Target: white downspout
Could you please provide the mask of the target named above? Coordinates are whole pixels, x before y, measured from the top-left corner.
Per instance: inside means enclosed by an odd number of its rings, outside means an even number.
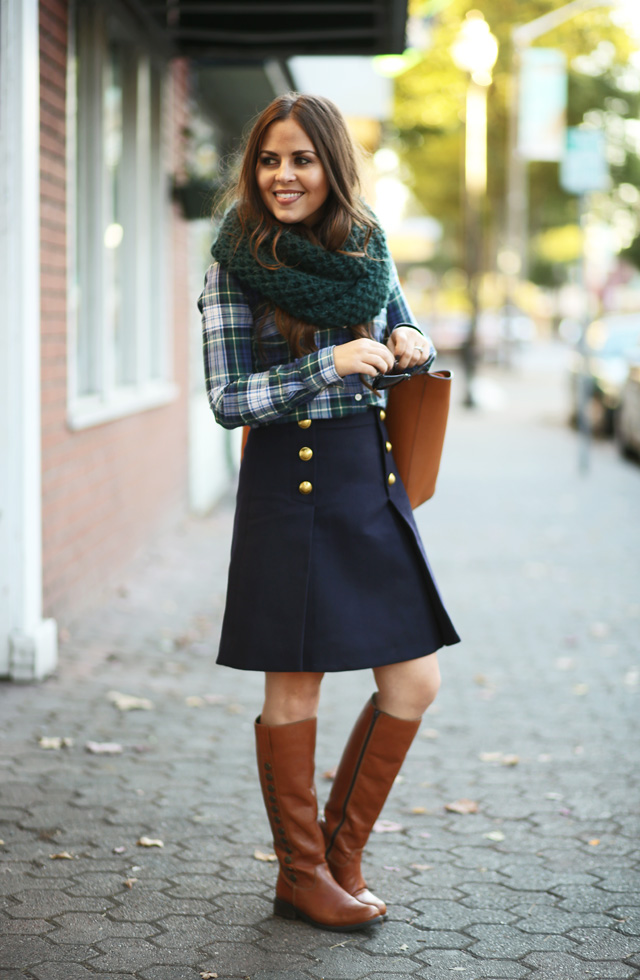
[[[2,0],[1,46],[0,57],[2,84],[2,152],[3,194],[0,203],[0,294],[3,298],[0,327],[0,443],[0,674],[19,680],[37,680],[54,670],[57,660],[57,637],[55,620],[42,618],[42,543],[40,341],[39,28],[38,0]]]

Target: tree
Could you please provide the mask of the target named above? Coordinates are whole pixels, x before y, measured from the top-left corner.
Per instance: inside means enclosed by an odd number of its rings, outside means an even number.
[[[461,262],[462,223],[461,192],[463,178],[464,110],[467,79],[453,64],[450,49],[468,10],[479,6],[501,46],[489,95],[488,120],[488,183],[486,223],[489,241],[498,242],[504,222],[508,116],[512,64],[511,26],[526,23],[558,7],[556,0],[454,0],[427,22],[431,42],[420,61],[395,79],[394,135],[412,191],[427,212],[442,221],[444,229],[443,249],[452,261]],[[570,66],[568,123],[574,126],[585,120],[607,132],[613,186],[610,194],[600,195],[596,203],[604,218],[632,205],[620,199],[619,186],[636,187],[640,181],[640,161],[626,120],[637,116],[640,105],[638,76],[629,67],[628,60],[634,46],[622,27],[614,25],[606,8],[584,12],[539,40],[539,46],[560,48],[566,55]],[[577,201],[560,189],[557,164],[537,163],[530,165],[531,238],[549,228],[568,225],[577,220]],[[411,13],[418,16],[430,5],[412,0]],[[639,229],[629,222],[628,242]]]

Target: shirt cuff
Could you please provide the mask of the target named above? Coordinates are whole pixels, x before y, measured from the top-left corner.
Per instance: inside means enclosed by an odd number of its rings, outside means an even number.
[[[334,358],[334,345],[312,353],[302,359],[300,370],[302,380],[306,387],[315,393],[330,385],[344,387],[344,382],[336,370]]]

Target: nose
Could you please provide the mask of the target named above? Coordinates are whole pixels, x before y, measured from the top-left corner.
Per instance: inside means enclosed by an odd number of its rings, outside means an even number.
[[[295,174],[290,161],[286,159],[282,159],[278,168],[276,176],[277,180],[284,182],[290,181],[295,179]]]

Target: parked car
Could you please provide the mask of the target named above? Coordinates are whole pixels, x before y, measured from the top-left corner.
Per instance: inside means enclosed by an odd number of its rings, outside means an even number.
[[[640,345],[631,352],[628,361],[629,368],[627,378],[622,389],[621,397],[616,419],[616,436],[619,447],[623,455],[632,454],[640,455]]]
[[[628,374],[628,355],[633,348],[640,343],[640,313],[605,315],[589,325],[574,351],[569,371],[570,405],[570,417],[573,424],[577,423],[579,412],[580,378],[586,378],[586,408],[590,426],[595,433],[611,436],[614,430],[614,418],[620,404],[622,389]]]

